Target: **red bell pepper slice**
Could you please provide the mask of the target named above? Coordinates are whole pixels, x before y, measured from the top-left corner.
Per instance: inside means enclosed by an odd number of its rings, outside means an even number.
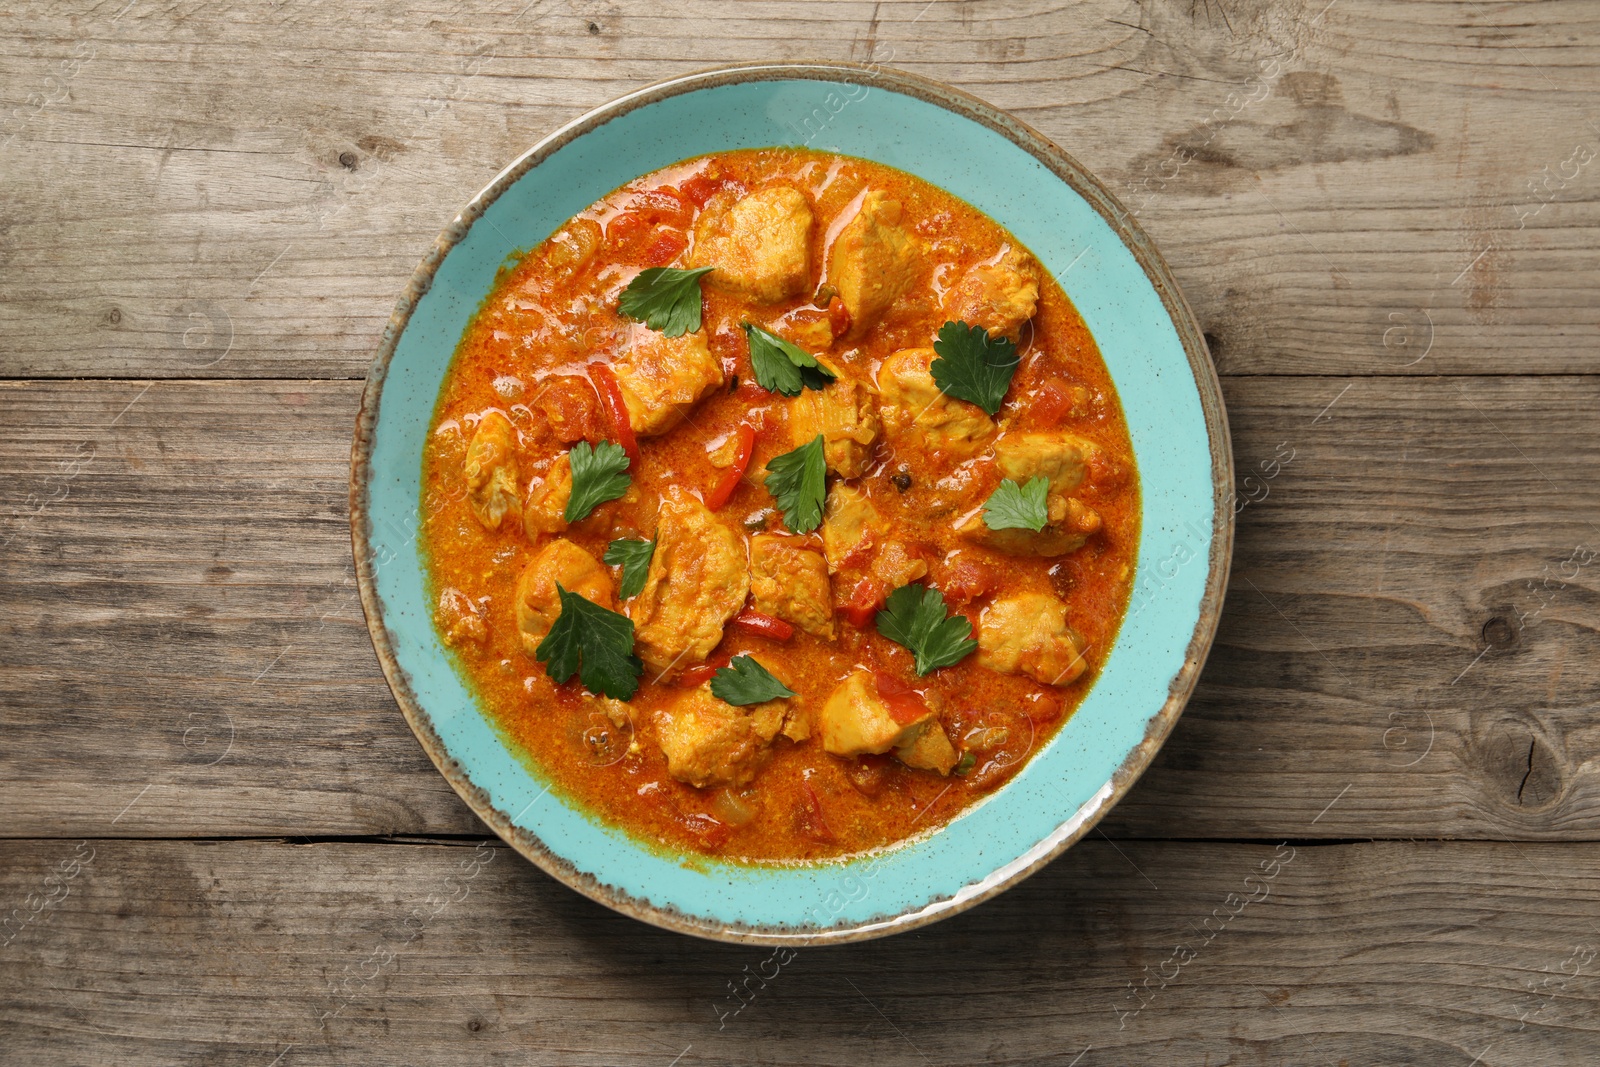
[[[930,709],[925,700],[919,692],[892,675],[880,670],[874,670],[874,678],[878,694],[886,703],[890,717],[900,724],[905,725],[926,718]]]
[[[630,459],[632,468],[636,472],[640,457],[638,442],[630,423],[620,384],[614,372],[607,364],[592,362],[589,366],[590,375],[610,422],[614,438]]]
[[[673,682],[675,686],[682,688],[695,688],[710,681],[718,670],[728,666],[731,661],[731,654],[719,653],[708,659],[705,663],[686,668],[677,675]]]
[[[820,841],[836,844],[837,838],[826,820],[822,803],[809,781],[802,780],[801,784],[804,797],[807,802],[806,807],[802,809],[802,823],[804,828]]]
[[[752,457],[755,439],[755,428],[747,423],[742,423],[736,430],[737,439],[733,464],[723,472],[719,480],[706,497],[705,504],[712,511],[718,510],[727,503],[742,480]]]
[[[743,632],[780,641],[789,641],[795,633],[795,627],[788,622],[751,609],[746,609],[731,620],[733,626]]]

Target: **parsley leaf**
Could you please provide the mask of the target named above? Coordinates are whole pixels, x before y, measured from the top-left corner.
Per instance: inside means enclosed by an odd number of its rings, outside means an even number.
[[[621,314],[643,321],[649,328],[661,332],[667,339],[700,330],[702,321],[702,293],[698,279],[715,268],[707,267],[690,270],[666,267],[644,269],[628,285],[618,301]]]
[[[960,322],[946,322],[940,329],[934,347],[937,357],[930,365],[931,376],[946,395],[973,402],[992,416],[998,412],[1019,362],[1015,344],[1008,338],[992,338],[983,327]]]
[[[812,441],[769,461],[765,485],[783,511],[784,524],[794,533],[808,533],[821,524],[826,488],[826,468],[823,438],[819,433]]]
[[[1048,522],[1047,496],[1050,481],[1041,476],[1036,476],[1023,485],[1009,479],[1004,480],[982,506],[985,524],[992,530],[1027,528],[1038,533]]]
[[[547,673],[555,682],[566,682],[577,672],[584,687],[591,692],[622,700],[629,700],[637,691],[643,668],[641,660],[634,654],[634,623],[625,616],[600,606],[578,594],[570,592],[557,583],[561,611],[549,633],[536,648],[537,659],[545,664]]]
[[[628,599],[638,595],[643,589],[651,560],[656,547],[656,540],[618,539],[611,541],[603,557],[605,564],[622,567],[622,576],[619,589],[622,599]]]
[[[750,655],[740,655],[732,659],[729,665],[716,671],[710,683],[711,694],[731,705],[742,706],[761,703],[782,698],[792,697],[797,695]]]
[[[805,387],[820,391],[837,376],[822,367],[816,358],[794,344],[759,326],[746,322],[741,324],[747,335],[752,364],[758,383],[766,390],[790,397],[799,396]]]
[[[917,676],[923,676],[938,668],[955,664],[972,652],[978,643],[970,638],[972,624],[963,616],[947,616],[943,594],[918,583],[899,587],[887,597],[886,607],[876,615],[876,626],[879,633],[914,652]]]
[[[622,497],[631,485],[631,478],[625,473],[631,462],[621,445],[603,440],[597,447],[580,440],[568,452],[572,478],[571,494],[562,516],[570,523],[584,520],[599,504]]]

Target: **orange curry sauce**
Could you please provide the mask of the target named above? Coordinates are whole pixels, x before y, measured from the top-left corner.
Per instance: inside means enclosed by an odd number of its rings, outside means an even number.
[[[696,218],[705,209],[777,183],[801,190],[813,211],[810,278],[803,294],[768,305],[704,284],[703,330],[726,380],[665,435],[640,438],[631,491],[560,534],[599,559],[613,538],[652,538],[660,499],[673,486],[706,500],[727,468],[727,440],[745,423],[757,431],[748,472],[716,514],[743,541],[757,531],[784,532],[781,513],[761,480],[765,462],[796,447],[787,424],[791,399],[759,388],[751,369],[745,320],[806,344],[844,376],[871,385],[884,361],[901,349],[929,347],[946,318],[946,295],[969,268],[1027,252],[1003,229],[962,201],[915,177],[875,163],[808,150],[773,148],[698,157],[639,178],[594,204],[503,272],[463,336],[441,390],[423,462],[424,538],[440,631],[493,721],[564,792],[609,822],[666,849],[752,861],[799,861],[841,856],[885,846],[940,826],[1003,784],[1077,707],[1095,678],[1127,606],[1140,518],[1137,475],[1121,407],[1095,342],[1060,286],[1038,266],[1038,311],[1016,331],[1020,363],[996,420],[999,435],[1061,430],[1096,446],[1084,480],[1071,495],[1100,514],[1101,526],[1082,547],[1057,557],[1010,555],[974,543],[954,531],[999,485],[992,438],[973,451],[940,451],[919,433],[879,433],[863,475],[848,482],[867,497],[927,572],[921,579],[976,625],[997,597],[1042,592],[1063,600],[1089,668],[1062,687],[981,667],[978,654],[918,678],[908,650],[840,614],[832,642],[798,631],[784,642],[728,626],[709,663],[748,653],[798,692],[797,707],[814,716],[840,681],[861,666],[892,676],[935,699],[944,731],[964,760],[961,774],[910,769],[888,754],[845,758],[825,752],[817,732],[799,743],[776,736],[748,784],[700,789],[672,778],[654,734],[654,716],[690,691],[648,667],[628,709],[632,725],[615,726],[576,678],[558,686],[521,644],[514,601],[519,575],[549,534],[526,535],[518,512],[488,530],[469,505],[462,466],[477,424],[496,411],[515,427],[520,494],[539,486],[571,441],[615,437],[591,379],[590,363],[612,364],[641,325],[619,315],[618,296],[640,269],[691,264]],[[828,280],[829,249],[871,189],[900,203],[900,225],[919,252],[916,278],[882,318],[865,329],[850,322]],[[844,609],[856,588],[842,573],[833,577],[833,601]],[[825,350],[814,345],[820,323],[842,334]]]

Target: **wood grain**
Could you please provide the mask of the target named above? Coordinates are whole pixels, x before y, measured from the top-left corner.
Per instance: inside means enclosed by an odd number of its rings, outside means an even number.
[[[10,1062],[251,1065],[460,1064],[1076,1064],[1468,1064],[1549,1067],[1587,1062],[1599,1036],[1600,847],[1478,844],[1262,845],[1089,841],[1006,895],[926,931],[874,943],[794,952],[708,943],[647,927],[579,898],[500,845],[89,841],[0,842],[0,903],[52,900],[0,953],[0,1039]]]
[[[1225,385],[1242,490],[1236,558],[1220,636],[1193,702],[1153,768],[1104,826],[1112,836],[1238,839],[1436,837],[1593,840],[1600,832],[1600,727],[1596,726],[1600,548],[1591,441],[1600,380],[1586,377],[1364,379],[1248,378]],[[35,382],[0,385],[0,423],[20,428],[0,443],[0,472],[12,506],[23,492],[46,502],[37,515],[2,526],[6,638],[0,660],[8,742],[0,751],[0,835],[472,834],[479,825],[432,768],[407,730],[378,671],[354,591],[346,513],[347,454],[358,384],[261,380],[252,382]],[[66,458],[93,454],[70,479],[52,474]]]
[[[1600,228],[1600,4],[1418,0],[685,0],[456,0],[149,4],[133,0],[29,0],[0,9],[0,823],[0,1062],[245,1065],[401,1063],[720,1064],[1563,1065],[1600,1060],[1600,492],[1593,475]],[[801,952],[773,978],[771,950],[708,944],[627,921],[573,894],[494,842],[420,752],[378,672],[355,593],[347,524],[347,457],[360,381],[402,284],[444,223],[507,162],[565,121],[651,81],[723,63],[794,58],[865,61],[946,80],[1028,121],[1099,175],[1157,240],[1203,324],[1224,382],[1242,491],[1236,559],[1218,643],[1188,710],[1151,770],[1092,836],[1015,890],[952,920],[888,941]]]
[[[955,2],[612,2],[427,0],[401,8],[376,0],[315,4],[120,5],[14,4],[0,14],[7,57],[0,95],[18,104],[0,122],[7,195],[0,207],[0,374],[12,376],[362,377],[403,282],[445,222],[506,163],[566,120],[651,81],[718,64],[799,57],[874,62],[949,81],[1019,115],[1077,156],[1131,206],[1172,263],[1226,374],[1592,373],[1596,260],[1600,8],[1594,2],[1500,5],[1440,2],[1211,0]]]

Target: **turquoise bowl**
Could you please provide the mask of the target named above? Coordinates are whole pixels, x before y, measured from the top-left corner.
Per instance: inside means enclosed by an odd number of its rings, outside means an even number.
[[[377,653],[403,713],[441,773],[494,831],[544,870],[590,898],[650,923],[718,940],[799,945],[859,940],[914,928],[965,909],[1028,876],[1087,832],[1131,786],[1168,735],[1195,683],[1216,628],[1231,554],[1233,481],[1225,415],[1213,367],[1193,315],[1149,239],[1107,191],[1064,152],[1012,118],[950,87],[882,68],[832,64],[768,64],[722,69],[663,82],[610,103],[551,135],[507,168],[446,227],[400,299],[369,374],[352,451],[352,528],[360,592]],[[1144,518],[1132,605],[1098,678],[1079,709],[1009,783],[946,825],[898,846],[855,859],[791,865],[750,865],[670,854],[603,821],[557,790],[507,747],[434,634],[419,539],[421,454],[441,382],[462,332],[509,256],[535,245],[596,199],[637,176],[691,156],[732,149],[801,143],[898,167],[961,197],[1015,233],[1063,285],[1099,343],[1124,405],[1141,477]]]

